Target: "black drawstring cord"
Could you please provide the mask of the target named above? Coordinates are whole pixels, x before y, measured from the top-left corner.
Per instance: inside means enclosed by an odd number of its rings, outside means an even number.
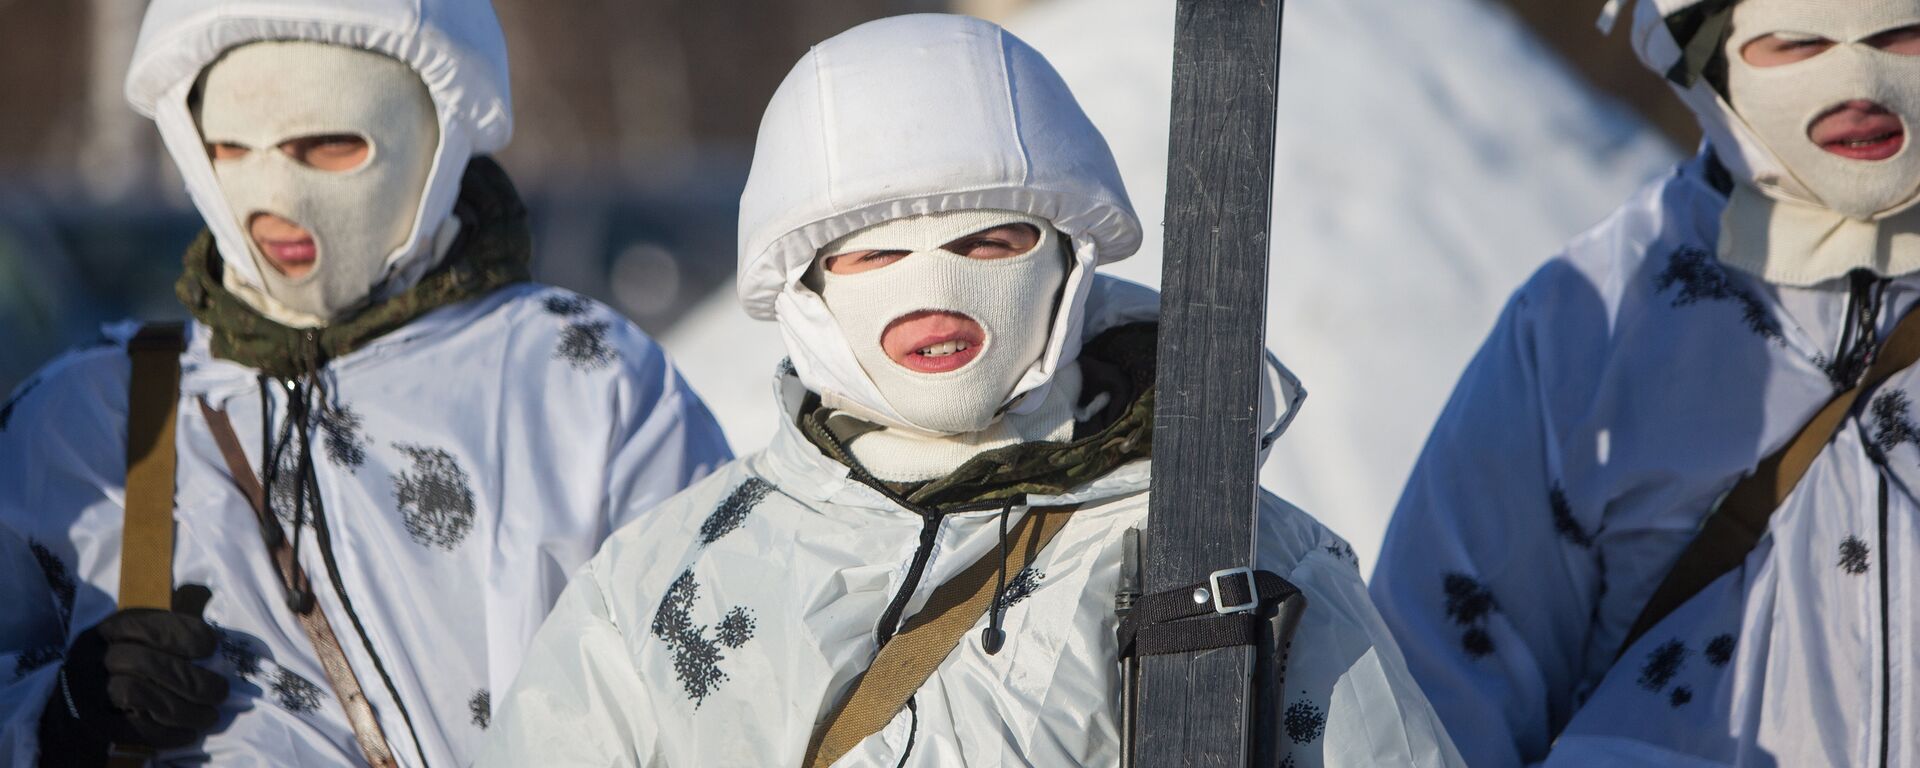
[[[1015,501],[1010,498],[999,514],[999,547],[1000,565],[996,578],[996,587],[993,599],[989,609],[989,626],[982,631],[981,642],[984,650],[990,655],[996,655],[1004,645],[1006,635],[1002,627],[1008,555],[1008,517]]]
[[[281,480],[281,455],[294,443],[297,424],[299,441],[297,459],[303,466],[307,460],[306,395],[294,381],[287,381],[288,393],[286,415],[282,420],[279,438],[275,440],[271,428],[271,403],[267,388],[273,380],[265,374],[258,377],[262,408],[263,467],[265,520],[261,524],[270,548],[277,548],[283,540],[278,527],[270,524],[278,514],[274,507],[274,492]],[[294,484],[293,536],[291,543],[291,551],[297,559],[304,526],[307,486],[304,470],[296,469]],[[304,614],[310,610],[314,601],[313,593],[299,584],[288,574],[281,574],[286,603],[295,613]]]
[[[293,533],[291,547],[296,559],[306,525],[308,504],[312,478],[310,430],[312,387],[290,379],[288,417],[297,433],[298,441],[295,459]],[[297,585],[290,585],[287,596],[289,607],[299,614],[305,614],[313,608],[314,596],[310,590]]]

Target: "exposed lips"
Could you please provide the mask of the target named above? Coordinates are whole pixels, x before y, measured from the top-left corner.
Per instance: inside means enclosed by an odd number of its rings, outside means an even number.
[[[978,357],[985,342],[985,333],[977,321],[956,312],[920,311],[903,316],[890,323],[882,336],[881,344],[890,359],[909,370],[922,373],[941,373],[961,369]]]
[[[260,240],[262,248],[271,259],[282,266],[297,266],[311,264],[317,258],[317,248],[312,238],[303,238],[295,240]]]
[[[1905,128],[1901,118],[1872,101],[1857,100],[1837,106],[1816,120],[1809,130],[1809,138],[1827,152],[1846,158],[1867,161],[1885,160],[1899,153],[1904,146]]]

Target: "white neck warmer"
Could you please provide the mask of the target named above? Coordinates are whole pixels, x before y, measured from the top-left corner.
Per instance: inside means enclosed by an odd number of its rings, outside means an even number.
[[[872,424],[844,411],[829,415],[827,425],[854,456],[874,477],[891,482],[925,482],[946,476],[968,460],[984,452],[1025,442],[1044,441],[1064,442],[1072,438],[1074,427],[1080,416],[1075,406],[1082,388],[1082,376],[1077,361],[1061,366],[1041,406],[1027,414],[1010,414],[978,432],[933,437],[918,432]]]
[[[883,267],[856,274],[833,274],[816,265],[808,280],[832,314],[860,366],[888,404],[911,425],[930,435],[961,435],[981,432],[997,421],[1016,384],[1044,353],[1068,263],[1051,221],[1010,211],[963,210],[894,219],[856,232],[821,248],[821,257],[862,250],[909,251],[909,255]],[[986,337],[976,358],[958,370],[931,374],[909,370],[892,361],[881,346],[882,335],[892,321],[923,309],[962,313],[981,325]],[[973,259],[940,249],[942,245],[972,233],[1013,222],[1032,225],[1042,234],[1037,244],[1023,255],[991,260]],[[820,392],[824,405],[878,424],[887,421],[837,392]]]
[[[1732,30],[1723,53],[1728,63],[1728,101],[1735,119],[1777,159],[1786,177],[1761,174],[1735,191],[1723,216],[1719,253],[1722,261],[1775,283],[1804,286],[1835,278],[1863,267],[1889,277],[1920,269],[1920,238],[1909,236],[1920,222],[1911,212],[1920,195],[1920,134],[1920,58],[1881,51],[1865,42],[1878,33],[1920,23],[1920,0],[1867,0],[1837,6],[1824,0],[1743,0],[1734,8]],[[1856,99],[1874,101],[1899,116],[1906,128],[1905,144],[1897,155],[1881,161],[1854,160],[1829,153],[1809,139],[1809,128],[1832,108]],[[1740,53],[1749,42],[1775,33],[1833,41],[1833,47],[1804,61],[1769,67],[1754,67]]]
[[[407,245],[440,138],[434,103],[421,77],[403,62],[361,49],[307,42],[263,42],[234,49],[206,69],[197,119],[205,142],[238,144],[250,150],[240,159],[213,161],[214,176],[243,235],[255,213],[269,213],[292,221],[312,234],[317,249],[313,271],[297,279],[281,274],[249,235],[244,238],[263,284],[257,288],[229,280],[238,296],[274,320],[297,327],[318,327],[351,314],[373,298],[374,288],[386,280],[391,254]],[[343,171],[324,171],[303,165],[277,148],[289,140],[328,134],[350,134],[365,138],[371,150],[359,167]],[[451,242],[450,228],[436,230],[437,245]]]

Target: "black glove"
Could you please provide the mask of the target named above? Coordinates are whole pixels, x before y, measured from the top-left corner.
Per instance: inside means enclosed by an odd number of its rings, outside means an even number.
[[[228,695],[230,685],[224,677],[191,662],[214,655],[219,643],[216,631],[199,616],[211,593],[201,585],[185,585],[174,591],[174,610],[128,609],[118,611],[99,624],[81,633],[67,654],[61,674],[63,679],[51,695],[40,723],[41,765],[67,766],[105,765],[109,744],[138,744],[162,749],[190,745],[218,723],[218,707]]]

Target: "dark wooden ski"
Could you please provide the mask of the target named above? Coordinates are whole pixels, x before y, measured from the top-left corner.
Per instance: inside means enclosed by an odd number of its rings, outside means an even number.
[[[1176,25],[1155,421],[1146,585],[1151,593],[1206,580],[1215,571],[1252,565],[1257,497],[1258,396],[1261,387],[1282,0],[1179,0]],[[1139,766],[1248,766],[1253,756],[1248,727],[1256,649],[1235,647],[1141,659],[1135,752]]]

